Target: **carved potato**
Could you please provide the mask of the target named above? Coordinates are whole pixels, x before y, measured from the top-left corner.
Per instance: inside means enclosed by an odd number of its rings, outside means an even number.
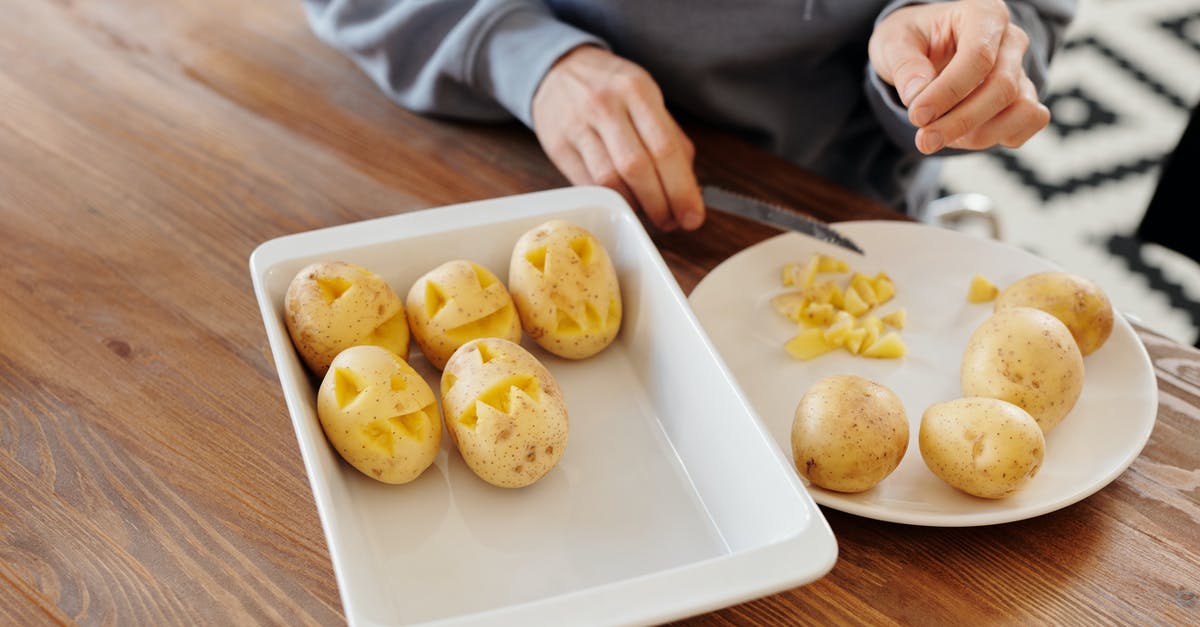
[[[406,360],[409,346],[409,330],[403,302],[384,279],[363,267],[342,261],[323,261],[311,264],[300,270],[291,282],[285,296],[285,322],[294,345],[306,365],[316,374],[324,376],[332,360],[343,350],[351,346],[362,344],[382,346]]]
[[[494,274],[479,264],[466,260],[454,260],[441,265],[422,276],[415,282],[408,293],[406,302],[411,333],[421,351],[436,368],[441,369],[456,349],[467,341],[483,337],[499,337],[518,343],[521,338],[521,325],[508,290]]]
[[[414,480],[433,463],[440,449],[442,434],[441,419],[433,391],[423,377],[395,353],[378,346],[360,345],[343,350],[333,361],[318,390],[317,409],[320,422],[328,440],[345,460],[364,474],[385,483],[402,484]]]
[[[467,342],[454,353],[447,363],[441,378],[441,400],[446,419],[447,432],[468,466],[480,478],[496,486],[512,488],[527,486],[539,480],[557,465],[566,448],[569,430],[568,413],[560,388],[548,370],[528,351],[516,343],[501,338],[483,338]]]
[[[562,220],[552,220],[524,233],[514,247],[509,268],[509,288],[525,332],[544,349],[558,356],[573,359],[590,357],[607,347],[616,337],[622,320],[622,303],[617,275],[606,249],[591,233],[581,227]]]

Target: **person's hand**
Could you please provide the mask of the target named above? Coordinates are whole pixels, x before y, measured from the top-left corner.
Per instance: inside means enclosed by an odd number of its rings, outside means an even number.
[[[929,155],[945,147],[979,150],[999,144],[1015,149],[1048,124],[1051,113],[1039,100],[1035,87],[1021,64],[1029,42],[1026,32],[1011,22],[1007,6],[999,0],[962,0],[955,2],[914,5],[895,11],[877,25],[868,45],[872,68],[886,82],[895,86],[902,102],[908,107],[909,121],[919,129],[915,138],[916,148]]]
[[[655,226],[664,230],[699,228],[705,219],[704,206],[693,169],[694,146],[666,109],[660,88],[643,68],[597,46],[580,46],[565,55],[546,73],[532,100],[532,120],[535,134],[551,161],[573,185],[598,184],[619,191],[633,207],[641,209]]]

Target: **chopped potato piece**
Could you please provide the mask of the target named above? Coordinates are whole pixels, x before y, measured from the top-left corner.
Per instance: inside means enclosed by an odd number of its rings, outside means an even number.
[[[872,278],[864,274],[856,272],[850,279],[850,285],[862,300],[865,304],[873,306],[879,303],[875,291]]]
[[[906,326],[906,310],[899,308],[883,316],[873,313],[878,306],[893,299],[896,293],[895,285],[888,273],[880,271],[873,276],[853,269],[845,261],[829,255],[814,252],[807,261],[787,262],[781,268],[781,284],[794,289],[775,295],[771,301],[772,307],[783,316],[798,325],[798,332],[784,343],[786,351],[796,359],[807,360],[839,348],[851,353],[880,358],[904,356],[906,348],[896,332]],[[831,273],[849,274],[839,279],[819,276]]]
[[[818,254],[818,271],[824,273],[841,273],[849,271],[849,265],[844,260],[823,254]]]
[[[847,289],[844,294],[843,310],[848,312],[852,315],[857,317],[867,312],[871,306],[864,300],[856,289]]]
[[[801,331],[785,343],[784,348],[792,357],[801,360],[808,360],[836,349],[838,345],[827,341],[823,335],[823,329],[816,327],[812,327]]]
[[[889,313],[883,316],[881,320],[884,324],[888,325],[898,330],[903,330],[906,323],[906,309],[900,308]]]
[[[779,313],[793,322],[799,322],[800,313],[807,305],[809,300],[801,291],[791,291],[779,294],[772,298],[771,303],[773,308]]]
[[[981,275],[977,274],[971,280],[968,292],[967,299],[969,303],[980,303],[991,302],[997,297],[999,290],[997,286]]]
[[[874,280],[873,285],[878,304],[883,304],[892,299],[895,293],[895,287],[891,278],[885,273],[881,271],[877,275]]]
[[[781,272],[781,281],[783,286],[792,286],[795,284],[794,280],[795,274],[798,268],[798,264],[794,262],[788,262],[783,265]]]
[[[811,302],[799,313],[798,322],[804,323],[813,326],[827,326],[833,323],[836,313],[836,311],[832,304]]]
[[[882,358],[898,358],[903,356],[907,353],[907,348],[900,336],[894,331],[889,331],[880,337],[872,344],[862,351],[862,355],[867,357]]]

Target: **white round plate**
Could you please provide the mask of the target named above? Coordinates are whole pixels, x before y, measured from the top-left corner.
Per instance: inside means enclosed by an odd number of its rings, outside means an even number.
[[[934,226],[894,221],[838,222],[834,227],[868,252],[864,256],[796,233],[785,233],[746,249],[721,263],[696,286],[689,299],[695,313],[736,380],[781,449],[791,458],[790,430],[795,408],[802,394],[819,378],[836,373],[853,373],[881,383],[900,395],[910,421],[910,445],[900,466],[877,486],[863,493],[845,494],[807,486],[815,502],[833,509],[878,520],[926,526],[977,526],[1021,520],[1050,512],[1082,500],[1110,483],[1135,460],[1148,439],[1157,415],[1157,386],[1149,356],[1129,323],[1119,314],[1109,341],[1085,359],[1085,382],[1081,397],[1063,422],[1048,434],[1044,464],[1038,473],[1020,492],[999,501],[971,497],[948,486],[929,471],[918,452],[917,435],[921,414],[933,403],[960,397],[959,365],[969,335],[992,312],[992,304],[968,304],[966,297],[971,278],[978,273],[1001,288],[1030,273],[1062,269],[1049,261],[1007,244]],[[907,309],[907,325],[900,333],[909,350],[902,359],[870,359],[838,350],[805,362],[792,359],[782,347],[796,327],[772,309],[770,299],[783,290],[780,270],[785,262],[806,262],[815,251],[843,258],[853,269],[873,276],[881,270],[891,276],[896,287],[895,299],[879,308],[881,315],[900,307]]]

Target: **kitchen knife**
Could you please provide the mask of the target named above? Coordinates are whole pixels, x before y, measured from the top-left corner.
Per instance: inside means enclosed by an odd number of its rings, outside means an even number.
[[[862,249],[853,241],[839,233],[827,224],[785,208],[735,192],[711,185],[704,185],[701,191],[706,207],[738,215],[742,217],[781,228],[797,231],[823,241],[837,245],[863,255]]]

